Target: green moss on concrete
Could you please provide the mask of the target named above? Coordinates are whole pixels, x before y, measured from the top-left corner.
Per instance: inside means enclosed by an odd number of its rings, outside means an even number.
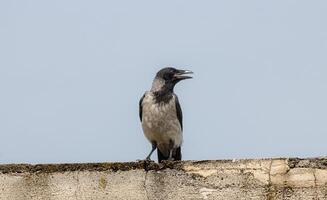
[[[294,158],[289,158],[288,160],[288,164],[290,168],[310,168],[323,169],[327,169],[327,158],[325,157],[321,158],[310,158],[306,159]]]
[[[35,165],[25,164],[10,164],[0,165],[0,173],[47,173],[73,171],[127,171],[131,170],[142,169],[147,171],[152,170],[159,170],[168,168],[172,168],[179,169],[180,162],[166,162],[159,164],[152,161],[140,161],[136,162],[126,162],[104,163],[85,163],[79,164],[81,163],[71,164],[39,164]]]
[[[39,164],[35,165],[25,164],[10,164],[0,165],[0,173],[51,173],[55,172],[88,171],[126,171],[140,169],[147,171],[154,170],[156,171],[166,169],[184,170],[183,166],[187,163],[197,164],[215,162],[228,163],[230,162],[235,162],[231,160],[219,160],[187,161],[167,161],[159,164],[152,161],[146,161],[142,160],[137,162],[125,162],[103,163],[90,163],[62,164]],[[283,160],[287,160],[290,168],[308,168],[327,169],[327,158],[316,158],[304,159],[294,158],[285,159]],[[249,158],[244,160],[239,160],[243,162],[251,161]]]

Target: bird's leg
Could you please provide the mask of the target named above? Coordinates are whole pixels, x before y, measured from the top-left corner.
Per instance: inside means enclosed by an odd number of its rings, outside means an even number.
[[[169,143],[169,156],[168,160],[171,160],[169,161],[173,160],[173,153],[174,147],[173,149],[174,145],[174,144],[172,140],[170,140]]]
[[[169,152],[169,156],[168,160],[170,160],[170,161],[174,159],[172,157],[173,153],[173,149],[170,149]]]
[[[157,146],[155,143],[152,143],[152,149],[148,156],[147,155],[146,160],[152,160],[150,158],[153,152],[156,150]]]

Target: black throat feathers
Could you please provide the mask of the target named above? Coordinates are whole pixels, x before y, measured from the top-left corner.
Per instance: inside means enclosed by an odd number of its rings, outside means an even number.
[[[154,97],[155,99],[155,103],[159,104],[162,103],[168,103],[173,97],[173,92],[168,90],[161,90],[159,91],[153,92]]]

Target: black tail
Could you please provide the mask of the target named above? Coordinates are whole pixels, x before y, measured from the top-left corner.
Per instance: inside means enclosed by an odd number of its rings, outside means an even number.
[[[181,160],[182,158],[181,151],[181,147],[178,147],[178,149],[177,147],[173,153],[173,160]],[[157,149],[158,161],[159,163],[164,160],[168,160],[170,158],[165,156],[159,151],[161,150]]]

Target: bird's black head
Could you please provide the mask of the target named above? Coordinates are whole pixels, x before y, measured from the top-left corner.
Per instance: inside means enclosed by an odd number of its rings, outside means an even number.
[[[168,68],[164,68],[162,69],[157,73],[152,85],[151,91],[154,92],[156,102],[167,102],[173,97],[173,93],[174,87],[179,81],[192,78],[191,76],[186,75],[194,73],[188,70],[181,70],[169,67]]]
[[[156,78],[161,79],[165,81],[165,84],[174,86],[177,83],[182,80],[193,78],[191,76],[187,76],[188,74],[192,74],[194,72],[187,70],[183,70],[177,69],[170,67],[169,67],[161,69],[156,75]]]

